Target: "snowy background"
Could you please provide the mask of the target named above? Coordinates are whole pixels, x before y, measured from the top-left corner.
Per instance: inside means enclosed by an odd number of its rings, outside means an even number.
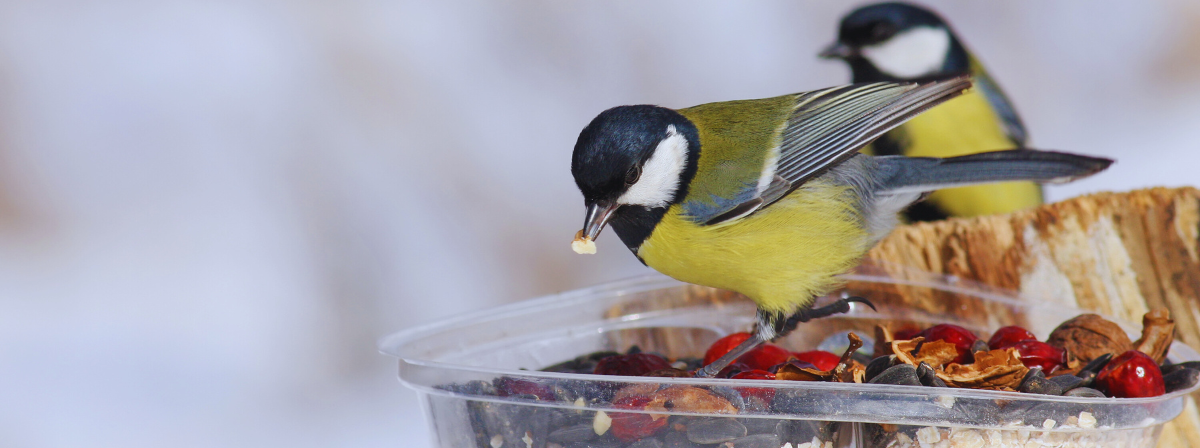
[[[0,445],[7,447],[346,447],[425,446],[429,437],[415,395],[395,381],[395,361],[377,353],[374,343],[385,334],[454,314],[647,272],[608,232],[601,240],[599,256],[575,257],[567,244],[582,222],[582,203],[569,175],[569,155],[578,132],[597,112],[614,105],[644,102],[679,107],[714,101],[771,96],[843,83],[849,77],[844,65],[815,58],[849,7],[830,2],[325,1],[7,1],[0,2]],[[950,21],[1008,92],[1028,125],[1035,146],[1115,157],[1119,163],[1103,175],[1048,191],[1052,200],[1092,191],[1200,184],[1200,4],[1180,2],[1020,1],[984,3],[930,2]]]

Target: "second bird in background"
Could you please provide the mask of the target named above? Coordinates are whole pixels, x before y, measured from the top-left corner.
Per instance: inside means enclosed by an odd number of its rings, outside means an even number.
[[[978,61],[959,40],[948,24],[932,11],[905,3],[880,3],[856,9],[842,19],[837,41],[821,53],[821,57],[843,59],[851,69],[853,82],[906,81],[923,81],[971,74],[975,82],[975,88],[963,95],[934,108],[885,134],[872,144],[869,151],[877,155],[903,155],[913,157],[950,157],[1026,146],[1026,129],[1008,99]],[[906,216],[912,221],[929,221],[955,216],[966,217],[1010,212],[1042,204],[1043,198],[1041,187],[1033,182],[1010,182],[946,189],[932,193],[926,201],[915,204],[906,211]]]

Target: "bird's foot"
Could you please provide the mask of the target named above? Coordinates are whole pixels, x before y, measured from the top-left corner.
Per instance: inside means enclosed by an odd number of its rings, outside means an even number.
[[[696,370],[693,377],[700,378],[713,378],[722,370],[726,367],[731,364],[743,355],[757,347],[766,341],[757,334],[752,334],[750,337],[713,362]]]
[[[712,378],[743,355],[765,342],[787,334],[794,329],[799,323],[811,320],[849,312],[851,308],[851,303],[862,303],[876,311],[875,306],[865,298],[843,295],[842,298],[831,304],[817,308],[803,308],[781,322],[781,315],[759,310],[756,329],[749,338],[713,362],[697,370],[694,375],[697,378]]]
[[[806,322],[811,320],[849,312],[851,308],[851,303],[862,303],[869,307],[873,310],[877,311],[876,307],[866,299],[861,297],[851,296],[844,294],[842,298],[828,305],[817,308],[804,308],[799,310],[787,319],[778,334],[780,336],[785,335],[794,329],[799,323]]]

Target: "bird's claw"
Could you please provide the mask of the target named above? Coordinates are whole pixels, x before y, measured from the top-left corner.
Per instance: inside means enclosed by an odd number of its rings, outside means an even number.
[[[839,300],[839,303],[843,302],[847,303],[847,309],[848,307],[848,303],[851,302],[861,303],[869,307],[874,311],[878,311],[878,309],[868,300],[866,298],[855,296],[844,295],[842,299]]]

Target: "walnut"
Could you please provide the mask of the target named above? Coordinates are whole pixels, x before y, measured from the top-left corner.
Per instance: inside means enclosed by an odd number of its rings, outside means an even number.
[[[1099,356],[1109,353],[1120,354],[1133,348],[1133,343],[1126,334],[1118,325],[1095,314],[1083,314],[1062,323],[1052,332],[1046,342],[1051,345],[1065,350],[1072,354],[1084,364]]]
[[[1169,348],[1174,338],[1174,331],[1175,323],[1170,317],[1169,310],[1158,308],[1146,313],[1143,318],[1143,328],[1141,338],[1133,343],[1134,348],[1151,357],[1158,364],[1162,364]]]

